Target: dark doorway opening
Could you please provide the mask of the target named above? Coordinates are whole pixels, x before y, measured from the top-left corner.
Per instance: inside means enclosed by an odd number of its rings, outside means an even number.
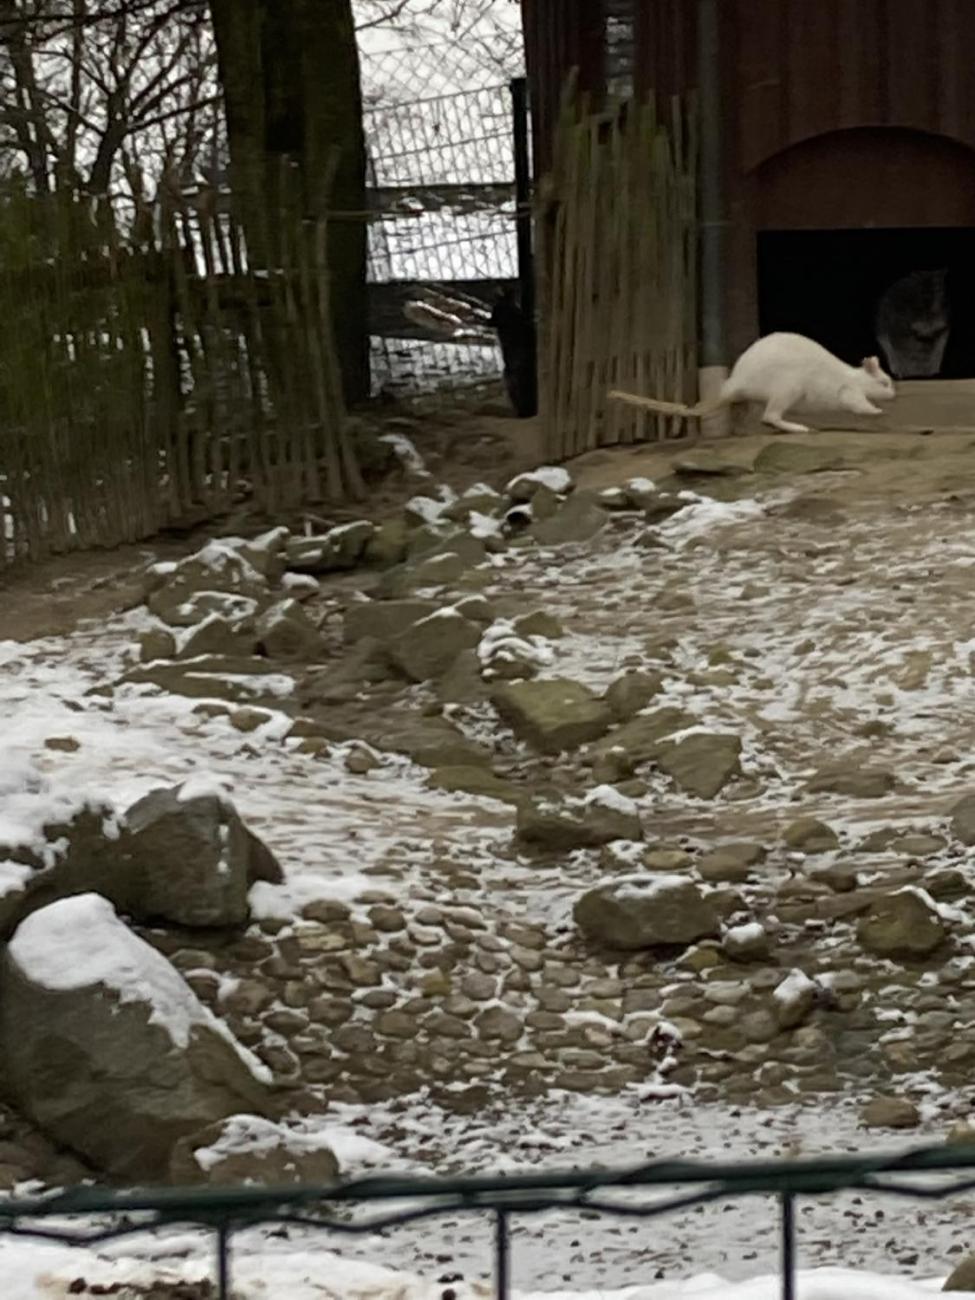
[[[766,231],[758,234],[758,277],[760,333],[783,330],[805,334],[853,365],[879,350],[875,327],[876,307],[882,295],[893,283],[915,271],[947,269],[947,293],[952,324],[938,378],[975,378],[975,230],[956,228],[923,228],[919,229],[853,229],[822,231]]]

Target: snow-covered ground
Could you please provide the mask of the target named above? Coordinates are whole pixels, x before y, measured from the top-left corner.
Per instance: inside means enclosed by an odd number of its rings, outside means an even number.
[[[602,687],[626,664],[653,652],[647,641],[671,643],[660,703],[677,704],[708,726],[743,730],[747,786],[717,811],[740,826],[775,827],[830,737],[838,746],[859,717],[888,728],[870,741],[877,759],[895,765],[914,793],[873,802],[858,816],[837,800],[829,819],[845,838],[938,809],[966,778],[970,639],[962,626],[974,550],[963,516],[933,511],[892,513],[884,523],[848,521],[841,539],[781,523],[770,536],[765,510],[790,504],[791,488],[729,505],[700,501],[660,529],[664,559],[613,533],[567,552],[523,551],[499,559],[495,578],[563,620],[567,631],[545,669]],[[288,922],[312,898],[351,898],[376,885],[406,901],[429,884],[428,870],[445,845],[459,844],[474,884],[462,902],[504,901],[528,919],[563,920],[588,865],[573,858],[558,873],[511,859],[511,810],[497,802],[430,790],[424,768],[386,754],[379,774],[349,774],[342,744],[317,759],[282,741],[289,719],[274,710],[256,731],[243,733],[190,700],[130,684],[104,692],[125,667],[146,617],[138,610],[63,638],[0,645],[4,834],[37,826],[68,797],[108,798],[121,810],[153,786],[196,778],[220,782],[286,866],[286,886],[255,886],[255,912]],[[457,1172],[624,1164],[664,1157],[749,1157],[892,1147],[859,1129],[858,1098],[819,1094],[771,1109],[698,1104],[678,1088],[669,1096],[637,1084],[610,1098],[553,1092],[540,1099],[497,1098],[470,1114],[444,1109],[424,1093],[381,1103],[332,1105],[326,1123],[378,1146],[348,1148],[350,1173],[365,1153],[371,1168]],[[688,1294],[762,1300],[773,1293],[777,1251],[774,1204],[763,1201],[711,1205],[650,1222],[593,1218],[585,1211],[516,1222],[513,1234],[513,1279],[520,1293],[567,1291],[605,1296],[622,1287],[638,1287],[640,1300],[673,1300]],[[488,1281],[491,1264],[491,1223],[467,1219],[355,1238],[243,1235],[236,1267],[243,1299],[329,1295],[424,1296]],[[969,1246],[972,1201],[923,1202],[850,1194],[801,1203],[798,1215],[800,1264],[857,1271],[805,1277],[800,1300],[911,1300],[927,1292],[917,1279],[943,1278]],[[149,1258],[192,1280],[213,1266],[210,1248],[171,1236],[153,1246],[140,1239],[81,1256],[53,1247],[0,1241],[0,1266],[14,1298],[59,1295],[78,1276],[103,1284],[146,1275]],[[917,1079],[925,1122],[910,1141],[939,1140],[968,1110],[967,1096]],[[650,796],[662,822],[695,812],[654,777]],[[736,680],[711,677],[713,649],[736,666]],[[494,737],[498,725],[472,711],[471,733]],[[283,671],[275,687],[286,704],[293,680]],[[924,673],[909,655],[920,647],[929,656]],[[825,494],[840,481],[824,475],[816,485]],[[55,1278],[32,1290],[38,1272]],[[24,868],[8,866],[11,887]]]

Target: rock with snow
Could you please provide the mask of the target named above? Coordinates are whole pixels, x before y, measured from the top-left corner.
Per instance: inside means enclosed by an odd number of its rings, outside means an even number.
[[[205,655],[248,655],[254,653],[256,648],[256,638],[253,620],[240,621],[225,617],[217,613],[211,613],[189,629],[185,635],[177,638],[175,657],[185,661]]]
[[[555,655],[551,645],[544,636],[532,634],[519,634],[513,622],[506,619],[496,619],[484,632],[477,650],[482,672],[486,680],[517,680],[534,677],[539,670],[549,667],[554,663]]]
[[[625,722],[644,709],[660,690],[662,685],[662,679],[659,673],[634,670],[627,670],[618,677],[614,679],[604,693],[604,699],[618,721]]]
[[[241,1110],[266,1115],[274,1111],[269,1074],[200,1002],[175,967],[125,926],[107,900],[90,893],[60,900],[32,914],[17,928],[0,965],[0,1091],[49,1137],[85,1157],[100,1172],[120,1180],[155,1182],[166,1178],[172,1150],[180,1139]]]
[[[120,677],[119,683],[150,686],[167,693],[197,699],[220,700],[248,704],[256,703],[269,705],[292,693],[295,685],[294,679],[282,670],[281,666],[261,656],[236,655],[203,655],[191,660],[172,662],[159,661],[134,667]]]
[[[552,678],[548,680],[515,682],[501,686],[492,694],[492,701],[499,714],[512,728],[517,736],[542,753],[556,754],[602,737],[612,724],[613,717],[609,707],[582,684],[567,678]]]
[[[574,919],[587,938],[610,949],[634,950],[667,945],[685,946],[700,939],[716,935],[719,929],[718,914],[700,889],[690,881],[672,876],[643,873],[614,880],[588,891],[579,898],[574,907]]]
[[[366,547],[375,534],[375,525],[368,521],[361,520],[336,526],[319,536],[289,538],[286,549],[287,568],[293,572],[315,575],[354,569],[363,558]]]
[[[944,942],[947,935],[938,910],[933,901],[921,890],[908,886],[878,899],[858,924],[857,935],[861,946],[876,956],[897,960],[910,960],[926,956],[937,950]]]
[[[798,1027],[806,1020],[811,1013],[817,1001],[818,989],[815,982],[798,969],[794,969],[774,988],[772,996],[772,1004],[776,1021],[780,1029],[786,1030]]]
[[[390,657],[397,668],[413,681],[421,682],[437,678],[449,669],[461,652],[476,647],[481,639],[481,628],[451,607],[445,607],[415,622],[389,644]]]
[[[516,826],[518,839],[539,849],[554,852],[569,851],[576,848],[597,847],[618,840],[642,840],[643,832],[637,805],[610,786],[598,786],[582,798],[568,798],[542,797],[526,800],[519,805]]]
[[[809,854],[815,854],[829,852],[839,847],[839,838],[830,826],[811,816],[804,816],[790,823],[783,831],[783,840],[788,848]]]
[[[769,934],[759,922],[752,922],[730,928],[725,934],[722,943],[723,952],[730,960],[741,963],[765,961],[769,955],[770,947]]]
[[[505,490],[509,500],[515,503],[523,503],[531,500],[538,488],[543,487],[560,496],[572,491],[574,485],[570,472],[561,466],[543,466],[535,470],[518,475],[508,483]]]
[[[181,1139],[175,1145],[169,1163],[169,1181],[176,1186],[191,1186],[196,1184],[285,1186],[289,1184],[326,1184],[335,1180],[339,1172],[339,1163],[327,1140],[314,1134],[298,1132],[258,1115],[236,1114]]]
[[[150,588],[146,603],[152,612],[172,626],[190,626],[200,620],[200,593],[232,593],[260,602],[267,598],[268,580],[244,553],[244,543],[238,539],[216,539],[164,572],[150,570]]]
[[[741,739],[732,734],[695,732],[661,749],[657,759],[659,766],[685,793],[704,799],[713,799],[732,778],[740,773]]]
[[[869,1128],[909,1129],[918,1127],[921,1121],[920,1113],[916,1105],[905,1098],[886,1095],[881,1095],[870,1100],[862,1109],[861,1116],[862,1123]]]
[[[109,897],[138,920],[159,920],[191,927],[217,927],[241,924],[248,918],[248,890],[257,880],[279,884],[283,879],[282,869],[266,845],[246,827],[233,804],[219,791],[195,793],[191,785],[153,790],[126,811],[123,834],[116,849],[117,870],[113,874]]]
[[[301,603],[295,599],[287,599],[274,604],[263,613],[258,621],[255,634],[258,649],[269,658],[293,660],[320,660],[325,652],[321,635],[311,621]]]

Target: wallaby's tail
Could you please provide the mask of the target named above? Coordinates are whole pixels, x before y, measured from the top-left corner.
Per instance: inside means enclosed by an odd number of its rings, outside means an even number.
[[[709,402],[690,407],[686,405],[659,400],[617,390],[611,390],[608,394],[609,399],[619,401],[658,413],[676,416],[688,419],[706,418],[725,406],[724,398],[718,397]]]

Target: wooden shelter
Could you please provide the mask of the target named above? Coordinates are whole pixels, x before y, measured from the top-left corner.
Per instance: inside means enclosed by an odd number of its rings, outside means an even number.
[[[536,175],[549,166],[553,128],[566,78],[575,68],[580,89],[598,100],[612,94],[711,92],[721,109],[701,125],[701,164],[718,159],[717,211],[700,214],[720,238],[719,286],[704,284],[720,304],[722,345],[730,362],[758,333],[788,327],[811,335],[852,360],[873,346],[875,304],[887,285],[913,270],[949,267],[955,321],[942,375],[975,376],[975,14],[968,0],[731,0],[522,0],[530,90],[534,115]],[[698,19],[706,4],[716,22],[715,57],[709,62],[699,38]]]

